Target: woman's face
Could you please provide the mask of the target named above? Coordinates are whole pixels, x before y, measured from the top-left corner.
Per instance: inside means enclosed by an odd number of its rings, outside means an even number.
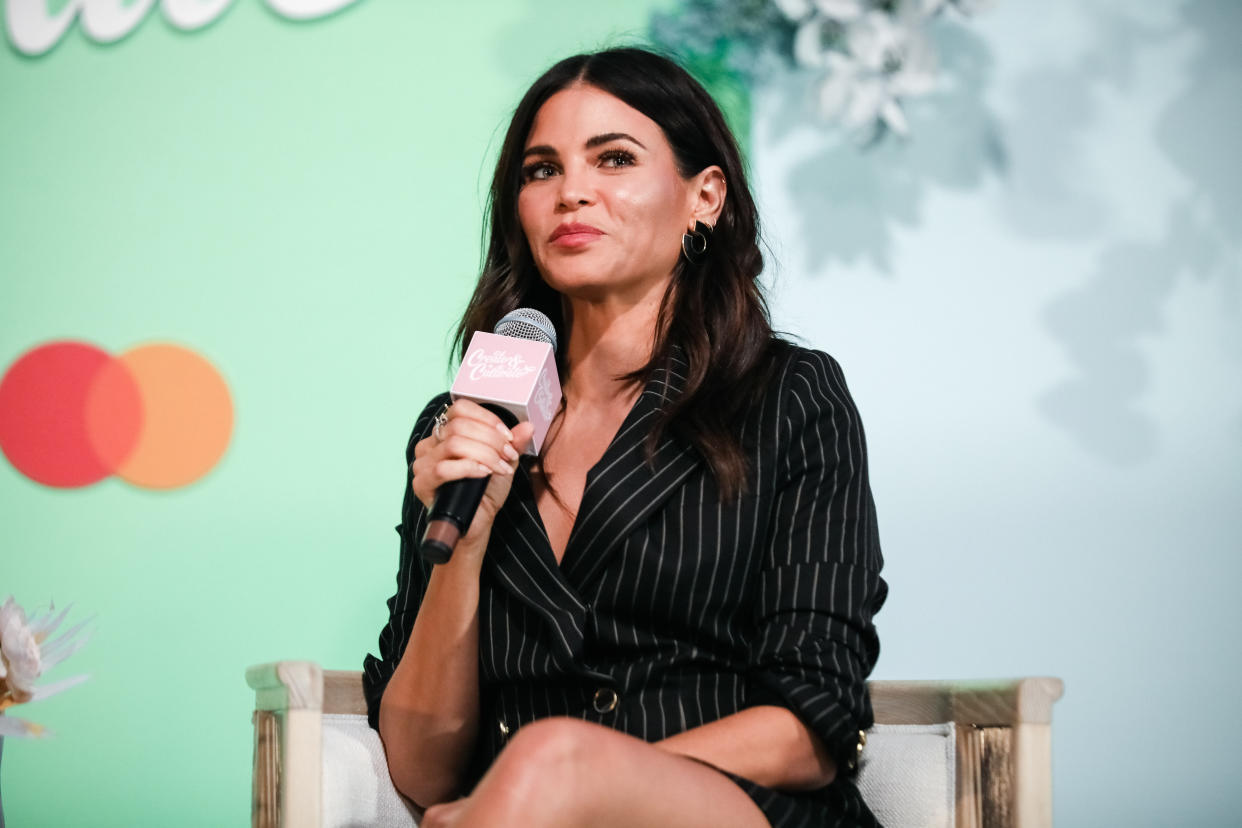
[[[698,182],[680,177],[670,145],[655,122],[612,95],[589,85],[574,85],[551,96],[538,111],[525,146],[522,186],[518,198],[519,218],[538,269],[549,285],[565,295],[597,301],[612,296],[637,300],[665,287],[678,261],[682,234],[690,227],[697,202]]]

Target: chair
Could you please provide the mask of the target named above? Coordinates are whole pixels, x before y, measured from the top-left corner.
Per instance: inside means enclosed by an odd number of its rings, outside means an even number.
[[[857,783],[883,825],[955,828],[1042,828],[1051,825],[1051,715],[1053,703],[1062,696],[1063,683],[1054,677],[979,681],[874,681],[869,684],[877,724],[870,730]],[[245,679],[256,692],[252,819],[253,828],[338,828],[362,826],[417,826],[416,812],[394,791],[378,735],[368,726],[360,671],[325,671],[311,661],[282,661],[249,668]]]

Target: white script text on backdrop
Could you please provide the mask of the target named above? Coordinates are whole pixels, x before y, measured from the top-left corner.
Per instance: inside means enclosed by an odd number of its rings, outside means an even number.
[[[110,43],[123,37],[133,30],[155,4],[156,0],[138,0],[128,3],[123,0],[69,0],[57,13],[49,14],[46,0],[4,0],[7,31],[10,42],[22,53],[33,56],[43,54],[60,41],[75,19],[80,17],[83,30],[90,39],[102,43]],[[186,31],[197,29],[217,19],[234,0],[161,0],[160,4],[163,15],[173,26]],[[307,20],[329,15],[359,0],[264,0],[271,9],[284,17],[297,20]]]

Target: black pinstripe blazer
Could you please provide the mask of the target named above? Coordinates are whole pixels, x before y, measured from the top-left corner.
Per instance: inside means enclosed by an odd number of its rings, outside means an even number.
[[[886,596],[862,427],[837,363],[825,354],[780,343],[768,391],[755,402],[740,430],[749,464],[748,487],[740,499],[722,503],[707,465],[692,447],[670,434],[661,441],[650,464],[644,461],[643,441],[660,406],[679,393],[686,365],[680,359],[649,381],[609,448],[590,472],[563,560],[558,567],[536,506],[526,465],[521,466],[493,528],[480,594],[480,737],[474,771],[480,776],[513,732],[525,723],[554,714],[593,720],[653,741],[760,703],[788,706],[823,739],[842,770],[836,782],[819,792],[781,793],[735,776],[775,825],[873,825],[874,820],[849,779],[860,731],[873,723],[865,683],[880,648],[872,620]],[[372,725],[377,726],[379,702],[409,637],[430,572],[416,550],[427,518],[406,482],[397,588],[379,642],[379,655],[365,658],[364,679]],[[448,396],[430,402],[413,429],[406,455],[431,431],[433,415]]]

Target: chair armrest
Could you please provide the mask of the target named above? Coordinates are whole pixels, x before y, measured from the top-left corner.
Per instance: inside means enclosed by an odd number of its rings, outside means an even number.
[[[1063,684],[1060,679],[1048,677],[984,680],[925,681],[871,681],[869,686],[876,723],[884,724],[930,724],[948,722],[979,727],[1051,723],[1052,705],[1063,695]]]
[[[1048,828],[1052,825],[1051,790],[1051,730],[1052,706],[1064,693],[1060,678],[1030,678],[969,681],[876,681],[868,683],[877,725],[927,725],[952,722],[956,730],[956,825],[960,828],[992,828]]]
[[[322,711],[324,694],[324,673],[318,663],[307,661],[280,661],[250,667],[245,672],[247,684],[256,692],[256,710],[267,711],[306,710]]]
[[[252,800],[252,825],[256,828],[283,828],[287,826],[320,826],[322,822],[322,712],[325,695],[325,676],[319,665],[308,661],[282,661],[250,667],[246,672],[247,684],[256,692],[254,717],[255,741]]]

